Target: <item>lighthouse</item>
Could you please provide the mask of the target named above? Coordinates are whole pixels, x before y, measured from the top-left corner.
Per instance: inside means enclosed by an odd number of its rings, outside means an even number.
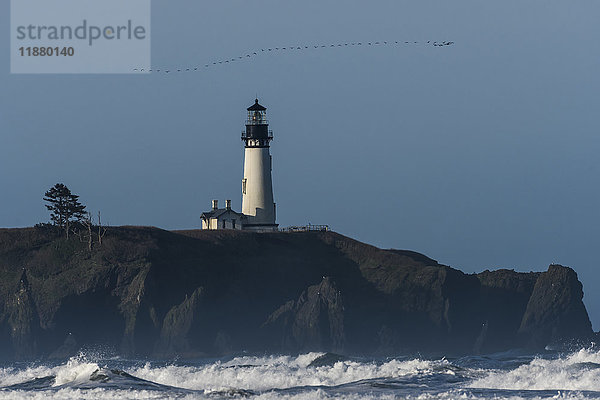
[[[219,208],[218,200],[212,200],[212,209],[201,214],[202,229],[211,230],[229,229],[238,230],[248,230],[261,232],[278,230],[278,224],[276,224],[276,206],[273,199],[272,176],[272,161],[270,153],[270,142],[273,138],[272,133],[268,128],[268,122],[266,118],[266,108],[259,103],[257,98],[254,104],[247,109],[246,129],[242,133],[241,138],[245,145],[244,158],[244,173],[242,181],[242,213],[234,211],[230,200],[225,200],[225,208]]]
[[[272,159],[270,153],[270,143],[273,139],[266,116],[266,108],[256,99],[253,105],[247,108],[247,120],[241,138],[244,144],[244,169],[242,183],[242,213],[233,210],[231,200],[225,200],[225,207],[220,209],[218,200],[212,200],[212,209],[201,214],[201,226],[203,230],[247,230],[259,232],[278,231],[276,220],[276,205],[273,198],[272,175]],[[300,231],[329,231],[329,225],[314,225],[308,224],[308,226],[292,226],[283,230],[289,232]]]
[[[273,138],[272,133],[268,128],[268,122],[266,116],[266,108],[256,99],[254,104],[247,109],[246,129],[242,133],[241,138],[245,145],[244,158],[244,173],[242,181],[242,213],[247,218],[242,229],[262,231],[277,230],[276,217],[276,205],[273,198],[272,177],[272,159],[270,153],[270,142]]]

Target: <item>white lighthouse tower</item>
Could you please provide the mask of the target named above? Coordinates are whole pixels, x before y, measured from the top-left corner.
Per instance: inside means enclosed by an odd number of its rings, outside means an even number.
[[[268,122],[266,118],[266,108],[259,104],[257,98],[254,104],[247,109],[248,113],[245,132],[242,133],[242,140],[245,144],[244,167],[244,174],[242,182],[242,212],[247,218],[242,229],[262,231],[277,230],[276,217],[276,206],[273,199],[272,178],[272,161],[270,153],[270,142],[273,138],[272,133],[268,128]]]

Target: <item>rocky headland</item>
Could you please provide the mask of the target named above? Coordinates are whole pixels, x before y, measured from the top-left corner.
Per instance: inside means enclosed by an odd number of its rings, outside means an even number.
[[[348,354],[396,355],[416,352],[454,354],[495,352],[520,347],[541,349],[550,344],[590,340],[594,334],[582,299],[583,290],[576,273],[570,268],[552,264],[546,272],[521,273],[510,270],[487,271],[477,274],[466,274],[413,251],[379,249],[333,232],[256,233],[239,231],[168,231],[147,227],[111,227],[101,243],[92,247],[75,237],[68,240],[52,230],[36,228],[0,229],[0,358],[7,359],[63,358],[81,350],[98,348],[126,356],[162,358],[212,356],[242,352],[296,353],[306,351],[325,351]]]

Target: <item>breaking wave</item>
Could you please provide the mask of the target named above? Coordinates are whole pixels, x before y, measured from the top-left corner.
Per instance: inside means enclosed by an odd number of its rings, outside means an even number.
[[[393,399],[400,398],[424,400],[437,399],[600,399],[600,352],[593,349],[584,349],[573,353],[562,355],[556,353],[534,356],[495,356],[429,360],[417,358],[371,359],[350,358],[328,353],[309,353],[296,356],[242,356],[229,359],[166,363],[157,361],[144,361],[109,359],[82,354],[55,365],[45,364],[11,365],[0,368],[0,399],[217,399],[246,398],[266,400],[285,399],[295,400],[318,399]]]
[[[218,391],[230,388],[238,388],[256,391],[311,386],[336,386],[358,381],[379,378],[396,378],[402,376],[433,373],[436,365],[443,365],[446,361],[427,361],[419,360],[399,361],[394,359],[383,363],[367,363],[349,360],[339,361],[329,365],[314,367],[308,365],[324,353],[310,353],[296,357],[285,356],[260,358],[252,357],[240,357],[227,362],[217,362],[203,367],[169,366],[153,368],[148,364],[132,372],[133,375],[162,384],[197,390]]]
[[[581,391],[600,391],[600,351],[595,351],[591,349],[582,349],[577,352],[553,359],[535,358],[530,362],[510,371],[499,370],[490,372],[483,377],[474,381],[469,387],[476,388],[522,390],[558,390]]]

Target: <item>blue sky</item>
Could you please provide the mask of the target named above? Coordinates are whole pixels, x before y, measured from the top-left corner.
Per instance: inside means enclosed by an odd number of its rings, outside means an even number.
[[[199,228],[199,214],[210,207],[210,200],[231,198],[235,209],[240,209],[243,147],[239,137],[247,108],[257,94],[267,108],[275,138],[272,147],[274,188],[280,225],[328,224],[338,232],[381,247],[412,249],[467,272],[503,267],[524,271],[543,271],[553,262],[574,267],[584,284],[585,301],[596,329],[600,329],[600,273],[596,265],[600,226],[598,173],[600,66],[599,3],[595,1],[376,1],[214,1],[153,1],[152,16],[152,63],[155,68],[189,67],[238,56],[265,47],[377,41],[454,41],[455,45],[441,48],[423,45],[333,48],[269,54],[192,73],[133,75],[9,75],[9,2],[1,4],[0,25],[5,34],[0,53],[0,82],[4,94],[0,99],[0,184],[4,189],[0,226],[29,226],[49,218],[41,200],[44,191],[58,181],[66,183],[93,212],[100,210],[109,224],[153,225],[168,229]]]

